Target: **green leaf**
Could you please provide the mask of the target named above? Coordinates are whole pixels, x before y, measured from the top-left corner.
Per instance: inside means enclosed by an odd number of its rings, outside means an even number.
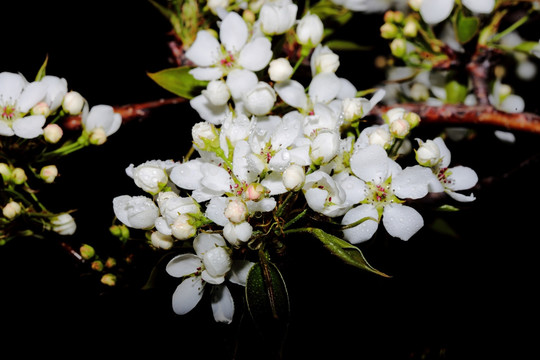
[[[331,40],[327,42],[325,42],[325,45],[329,47],[331,49],[337,51],[357,51],[361,50],[366,51],[373,49],[369,46],[363,46],[356,43],[352,41],[344,40]]]
[[[540,46],[538,41],[523,41],[523,42],[517,45],[513,48],[513,50],[522,52],[530,54],[532,54],[532,51],[536,49]]]
[[[256,323],[260,324],[264,324],[278,320],[281,321],[287,321],[289,316],[289,301],[288,294],[285,283],[281,274],[275,264],[265,260],[252,266],[248,274],[246,286],[245,290],[247,303],[249,311]]]
[[[476,17],[469,17],[464,15],[462,11],[460,11],[457,16],[456,25],[456,32],[458,40],[460,43],[464,44],[470,41],[476,34],[479,28],[479,19]]]
[[[467,95],[467,87],[455,80],[451,80],[445,85],[446,95],[446,103],[451,104],[458,104],[462,103],[465,99]]]
[[[352,244],[333,235],[329,234],[318,228],[306,228],[301,230],[303,230],[310,233],[319,239],[328,250],[346,263],[353,266],[370,272],[385,277],[390,277],[390,276],[374,268],[368,263],[360,249]]]
[[[185,66],[181,67],[166,69],[153,73],[147,73],[150,78],[163,88],[179,96],[187,99],[191,99],[199,93],[204,88],[205,88],[208,82],[195,79],[189,72],[192,68]]]
[[[48,61],[48,55],[47,55],[44,62],[41,66],[37,74],[36,73],[35,81],[40,81],[46,74],[46,68]]]

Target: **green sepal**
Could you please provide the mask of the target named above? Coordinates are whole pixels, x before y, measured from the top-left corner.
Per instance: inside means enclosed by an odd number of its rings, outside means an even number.
[[[446,95],[446,103],[451,104],[458,104],[463,103],[467,95],[467,87],[455,80],[451,80],[445,85]]]
[[[480,22],[478,18],[473,16],[465,16],[461,10],[457,13],[455,25],[457,40],[462,44],[464,44],[472,40],[477,33],[479,29],[479,24]]]
[[[46,69],[48,62],[48,55],[47,55],[44,62],[43,63],[38,71],[37,75],[36,73],[35,81],[40,81],[46,74]]]
[[[159,85],[165,89],[179,96],[187,99],[191,99],[200,93],[200,92],[209,83],[206,81],[201,81],[194,78],[189,72],[192,68],[187,66],[183,66],[181,67],[165,69],[154,73],[147,73],[148,76]]]

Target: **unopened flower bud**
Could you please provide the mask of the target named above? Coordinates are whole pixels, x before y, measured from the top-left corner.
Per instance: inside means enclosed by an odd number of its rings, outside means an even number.
[[[390,44],[390,48],[391,52],[395,57],[400,58],[404,57],[406,53],[407,49],[406,42],[404,39],[400,38],[395,38]]]
[[[34,105],[30,111],[31,114],[34,115],[44,115],[42,116],[47,117],[50,115],[51,111],[51,110],[47,103],[43,102],[40,102],[35,105]]]
[[[223,236],[232,246],[237,246],[248,241],[252,235],[253,229],[249,222],[245,221],[237,224],[230,222],[225,225],[223,229]]]
[[[40,172],[40,176],[43,181],[47,183],[52,183],[58,175],[58,170],[56,166],[54,165],[47,165],[42,168]]]
[[[247,205],[239,198],[234,198],[229,201],[226,207],[224,213],[225,217],[234,223],[239,223],[245,221],[248,213]]]
[[[43,135],[45,140],[49,143],[54,144],[58,142],[61,138],[63,135],[63,131],[61,127],[59,125],[55,124],[48,124],[43,130]]]
[[[14,168],[11,174],[11,179],[14,184],[19,185],[23,184],[27,180],[27,176],[25,172],[22,168]]]
[[[244,96],[244,103],[245,107],[251,114],[260,116],[268,114],[272,109],[277,98],[276,92],[267,82],[259,81],[256,86],[247,92]]]
[[[403,28],[403,33],[406,37],[410,37],[413,38],[417,36],[418,30],[418,25],[416,21],[412,17],[408,17]]]
[[[428,140],[425,142],[418,140],[420,144],[419,148],[416,151],[416,159],[419,164],[423,166],[431,167],[435,165],[439,162],[440,158],[440,150],[437,144],[432,140]]]
[[[285,58],[280,58],[272,60],[269,64],[268,73],[271,80],[277,82],[288,80],[292,75],[293,71],[293,67],[291,66],[289,61]]]
[[[162,233],[158,231],[154,231],[151,235],[150,239],[153,246],[159,249],[162,249],[167,250],[171,248],[173,246],[174,240],[172,236],[163,234]]]
[[[115,266],[116,266],[117,262],[115,258],[112,257],[108,257],[104,265],[105,265],[106,268],[111,268]]]
[[[87,244],[83,244],[80,248],[79,250],[81,255],[84,258],[82,259],[88,260],[95,256],[95,250],[92,246]]]
[[[264,186],[259,183],[251,183],[247,188],[245,192],[247,199],[254,201],[259,200],[264,193],[265,193],[265,190]]]
[[[96,127],[90,132],[89,141],[92,145],[101,145],[106,142],[107,138],[107,136],[105,130],[101,127]]]
[[[404,116],[403,118],[410,124],[411,129],[415,127],[419,124],[421,120],[420,116],[416,113],[412,112],[407,112]]]
[[[13,201],[10,201],[9,203],[4,206],[2,210],[3,216],[10,220],[14,218],[20,214],[22,210],[22,209],[21,205],[17,202]]]
[[[226,104],[230,98],[230,92],[228,87],[223,80],[211,80],[208,84],[205,90],[202,91],[202,93],[212,104],[216,106],[220,106]]]
[[[98,260],[96,260],[91,263],[91,269],[96,271],[100,272],[104,269],[104,265],[102,261]]]
[[[411,8],[411,9],[415,11],[419,11],[423,0],[408,0],[408,4]]]
[[[190,215],[184,214],[180,214],[175,220],[171,226],[172,235],[176,238],[180,240],[186,240],[195,236],[197,229],[190,223],[194,220]]]
[[[386,123],[390,125],[395,120],[403,118],[406,112],[405,108],[397,107],[387,111],[384,115],[383,113],[383,119]]]
[[[339,56],[326,47],[323,47],[324,50],[317,54],[314,60],[314,64],[316,69],[316,73],[336,72],[340,65]]]
[[[71,235],[75,233],[76,229],[76,224],[74,219],[71,215],[67,213],[63,213],[52,218],[51,219],[52,230],[61,235]]]
[[[116,275],[109,273],[105,274],[104,274],[101,279],[100,282],[105,285],[112,286],[116,285],[117,278]]]
[[[344,120],[350,122],[362,117],[367,111],[363,108],[369,108],[370,104],[368,100],[364,98],[345,98],[342,102],[342,112]]]
[[[397,138],[402,139],[409,133],[411,127],[409,123],[404,119],[396,119],[398,120],[392,122],[389,127],[390,132],[393,136]]]
[[[109,229],[110,233],[114,236],[118,237],[120,241],[125,241],[129,239],[130,235],[129,229],[123,224],[119,225],[112,225]]]
[[[71,115],[77,115],[81,113],[84,105],[85,100],[78,92],[74,91],[70,91],[65,95],[62,103],[62,107],[64,111]]]
[[[213,124],[206,122],[200,122],[195,124],[192,128],[192,135],[193,143],[198,147],[203,150],[208,150],[214,146],[219,146],[219,139],[216,128]]]
[[[12,171],[10,166],[8,164],[4,163],[0,163],[0,174],[2,177],[4,182],[6,182],[10,180],[12,175]]]
[[[304,45],[311,47],[317,46],[321,41],[323,36],[324,30],[324,26],[321,20],[317,15],[308,13],[299,22],[296,29],[297,40],[299,44]]]
[[[380,28],[380,33],[382,38],[387,39],[392,39],[396,37],[399,33],[399,31],[396,25],[388,22],[383,24]]]
[[[376,129],[368,135],[368,143],[371,145],[379,145],[386,149],[391,145],[392,141],[392,137],[388,128],[380,127]]]
[[[142,164],[133,169],[133,176],[135,184],[143,190],[153,195],[154,195],[161,191],[168,181],[168,176],[165,170],[159,166],[150,164]]]
[[[310,156],[314,164],[323,164],[327,163],[334,158],[337,153],[339,149],[339,137],[337,133],[333,132],[320,132],[313,140],[311,145],[311,149]]]
[[[301,189],[305,181],[305,173],[304,168],[296,164],[292,164],[283,172],[282,179],[284,185],[287,190],[293,191],[297,191]]]

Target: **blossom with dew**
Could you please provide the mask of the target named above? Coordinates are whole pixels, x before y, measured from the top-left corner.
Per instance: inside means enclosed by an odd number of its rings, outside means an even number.
[[[388,157],[386,152],[381,146],[371,145],[365,148],[356,150],[351,157],[350,164],[352,173],[362,181],[362,186],[357,186],[357,191],[364,195],[359,205],[352,208],[343,216],[342,225],[351,225],[363,219],[367,220],[343,230],[344,238],[354,244],[369,240],[378,228],[378,224],[381,219],[385,228],[390,235],[405,240],[410,239],[424,224],[422,216],[412,207],[402,204],[402,199],[419,199],[428,194],[431,185],[437,182],[435,175],[428,169],[418,165],[402,169],[400,165]]]
[[[237,12],[229,12],[221,22],[219,33],[219,41],[209,30],[199,30],[196,38],[185,54],[186,58],[193,62],[197,67],[189,71],[197,80],[217,80],[228,74],[234,69],[241,68],[256,72],[267,66],[272,57],[271,42],[265,37],[259,36],[250,39],[248,26],[242,17]]]
[[[159,210],[156,204],[149,198],[145,196],[136,196],[122,195],[114,198],[113,201],[113,208],[115,216],[125,225],[136,229],[148,229],[153,227],[155,222],[159,215]]]
[[[451,157],[450,151],[441,137],[438,137],[432,140],[427,140],[424,144],[429,142],[432,146],[437,148],[436,154],[440,157],[430,165],[423,165],[430,167],[434,174],[436,175],[439,182],[435,184],[431,184],[431,192],[439,192],[443,191],[453,199],[462,202],[470,202],[475,200],[474,194],[466,195],[456,192],[458,191],[470,189],[476,185],[478,181],[478,177],[475,171],[469,167],[461,166],[450,167]],[[422,143],[419,139],[418,143]]]
[[[172,299],[172,306],[175,313],[181,315],[188,314],[200,301],[206,288],[211,284],[211,305],[214,317],[217,322],[231,323],[234,315],[234,304],[232,296],[225,282],[227,280],[235,284],[245,286],[249,270],[254,264],[247,261],[232,261],[226,242],[220,234],[201,233],[193,241],[194,254],[188,253],[179,255],[170,260],[166,267],[167,273],[172,276],[183,279],[174,292]]]
[[[68,213],[63,213],[58,215],[51,218],[50,220],[51,226],[53,231],[61,235],[71,235],[75,233],[76,229],[76,223],[73,217]]]

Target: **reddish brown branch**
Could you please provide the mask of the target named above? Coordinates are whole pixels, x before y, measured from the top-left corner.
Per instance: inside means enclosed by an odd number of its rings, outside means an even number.
[[[453,105],[431,106],[419,103],[408,103],[406,104],[398,104],[391,106],[376,106],[370,113],[379,116],[394,107],[401,107],[418,114],[424,123],[445,123],[464,126],[480,124],[504,128],[508,130],[515,130],[540,133],[540,116],[532,113],[508,113],[500,111],[489,105],[465,106],[467,105]]]

